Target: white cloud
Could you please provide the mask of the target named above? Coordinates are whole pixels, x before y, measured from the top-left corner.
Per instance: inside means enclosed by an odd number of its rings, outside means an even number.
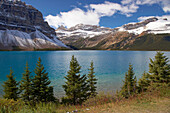
[[[68,28],[74,26],[78,24],[84,24],[99,25],[100,19],[102,17],[107,16],[111,16],[115,14],[115,13],[119,13],[128,16],[126,17],[132,16],[133,13],[137,12],[137,9],[142,5],[148,4],[149,5],[156,4],[160,4],[162,8],[165,12],[170,12],[170,0],[122,0],[120,4],[106,1],[102,4],[94,4],[86,5],[85,7],[87,11],[85,11],[79,8],[76,8],[76,7],[70,11],[66,12],[61,12],[55,16],[49,15],[46,18],[45,16],[45,20],[49,23],[49,25],[54,27],[57,28],[62,25],[68,27]]]
[[[161,0],[137,0],[136,3],[136,4],[141,5],[147,4],[151,5],[157,3],[161,2],[159,1]]]
[[[170,0],[162,0],[163,11],[164,10],[166,12],[170,12]]]
[[[170,0],[123,0],[120,2],[124,5],[127,4],[125,5],[135,3],[137,5],[143,5],[147,4],[148,5],[159,4],[162,8],[164,12],[170,12]]]
[[[107,2],[107,1],[102,4],[91,4],[84,7],[88,10],[86,11],[81,10],[83,9],[78,8],[74,8],[73,10],[66,12],[59,12],[61,13],[55,16],[49,15],[44,19],[49,23],[49,25],[54,27],[57,28],[62,25],[67,27],[69,28],[76,25],[81,23],[84,24],[99,25],[100,19],[101,17],[106,16],[111,16],[118,12],[127,16],[127,17],[131,16],[131,13],[133,13],[137,11],[138,8],[139,7],[134,4],[124,6],[117,3]]]
[[[128,4],[130,4],[134,2],[134,0],[122,0],[121,2],[123,5]]]
[[[128,16],[132,13],[136,12],[138,8],[139,7],[134,4],[126,5],[127,6],[121,5],[117,3],[107,2],[107,1],[103,4],[91,4],[90,7],[91,8],[102,17],[103,16],[111,16],[117,12],[121,12],[120,13],[125,15]]]
[[[100,18],[98,14],[93,11],[89,10],[86,12],[85,12],[82,10],[78,8],[76,8],[68,12],[62,12],[56,16],[52,16],[50,15],[46,17],[45,18],[45,19],[49,24],[50,25],[56,28],[62,25],[68,27],[68,28],[76,25],[81,23],[86,24],[98,25],[100,20]]]
[[[132,12],[133,13],[137,12],[137,10],[139,7],[133,3],[133,4],[128,5],[124,6],[123,6],[121,10],[122,14],[124,14],[128,16],[129,14],[130,16]]]
[[[101,16],[112,16],[117,10],[121,10],[121,8],[122,8],[120,4],[108,2],[107,1],[103,4],[90,4],[90,6],[88,6]]]

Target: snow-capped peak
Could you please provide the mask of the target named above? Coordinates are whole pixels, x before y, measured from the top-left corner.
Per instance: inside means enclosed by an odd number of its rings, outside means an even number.
[[[102,27],[94,25],[89,25],[79,24],[73,27],[69,28],[65,28],[62,26],[56,30],[57,37],[61,38],[59,39],[66,38],[91,38],[96,36],[103,35],[110,33],[114,33],[113,34],[119,31],[126,31],[130,33],[134,33],[134,34],[138,35],[144,32],[147,33],[161,34],[164,33],[170,33],[170,16],[163,16],[161,17],[144,17],[139,19],[143,21],[137,22],[133,22],[123,25],[123,26],[112,29],[110,28]]]
[[[89,38],[99,35],[105,34],[111,32],[111,29],[110,28],[106,28],[94,25],[89,25],[79,24],[75,26],[67,29],[68,28],[63,28],[63,26],[59,27],[56,31],[57,37],[61,38],[62,37],[78,37],[76,36],[84,38],[90,37]]]
[[[143,32],[152,33],[157,34],[170,33],[170,16],[165,16],[161,17],[155,17],[149,18],[141,22],[136,23],[135,25],[134,23],[132,24],[130,23],[123,26],[119,28],[119,31],[128,31],[129,33],[140,34]]]

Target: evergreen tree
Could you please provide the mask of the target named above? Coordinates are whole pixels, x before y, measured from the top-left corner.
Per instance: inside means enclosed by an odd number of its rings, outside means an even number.
[[[137,79],[135,75],[133,83],[133,93],[136,93],[137,91]]]
[[[150,84],[149,74],[145,72],[144,71],[142,78],[140,78],[138,82],[139,86],[139,92],[141,92],[146,91],[148,87]]]
[[[124,83],[121,89],[120,94],[124,97],[128,97],[129,93],[128,92],[128,75],[129,74],[125,73],[125,80],[122,82]]]
[[[26,66],[24,71],[26,72],[23,73],[23,77],[22,78],[20,87],[23,92],[21,95],[21,97],[25,102],[29,102],[30,101],[31,93],[32,89],[31,88],[32,83],[31,82],[31,77],[30,76],[31,72],[29,70],[28,64],[26,61]]]
[[[39,58],[39,59],[36,65],[37,65],[35,70],[34,71],[35,75],[33,79],[32,80],[32,98],[35,103],[35,101],[38,102],[44,102],[55,101],[55,98],[53,94],[53,87],[48,85],[51,83],[51,82],[48,77],[48,73],[46,73],[46,69],[45,71],[43,64],[41,64],[41,58]]]
[[[94,68],[93,61],[92,61],[90,66],[89,73],[87,77],[88,77],[88,80],[87,80],[89,87],[89,93],[91,97],[93,97],[97,95],[96,88],[98,87],[94,86],[97,84],[97,79],[96,79],[94,74],[95,72],[94,73]]]
[[[132,65],[129,65],[129,69],[127,73],[125,75],[125,80],[123,81],[124,83],[122,88],[121,89],[121,95],[127,98],[128,96],[134,94],[132,93],[136,92],[136,83],[137,81],[135,76],[134,78],[134,74]]]
[[[12,99],[17,100],[19,97],[19,92],[20,94],[19,89],[17,86],[20,84],[15,80],[12,69],[10,69],[10,73],[11,74],[7,75],[8,80],[5,82],[4,83],[3,88],[4,86],[4,90],[3,90],[5,94],[2,96],[7,99]]]
[[[153,83],[169,83],[170,81],[170,64],[167,63],[169,62],[167,57],[163,55],[165,54],[164,53],[158,52],[157,53],[155,57],[156,58],[152,60],[150,57],[150,61],[149,68],[150,78]]]
[[[86,80],[86,75],[81,76],[80,73],[81,66],[79,64],[77,60],[74,56],[73,54],[71,61],[70,62],[70,70],[68,72],[67,76],[65,76],[66,81],[67,80],[63,86],[65,92],[67,97],[63,98],[63,102],[66,101],[64,102],[69,102],[70,104],[74,104],[74,105],[78,104],[82,104],[82,102],[83,102],[87,99],[88,95],[88,86]]]

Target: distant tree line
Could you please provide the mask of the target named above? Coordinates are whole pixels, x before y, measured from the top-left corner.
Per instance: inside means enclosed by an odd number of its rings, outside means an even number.
[[[34,71],[34,76],[31,76],[31,72],[29,70],[28,63],[26,63],[26,66],[23,75],[22,80],[19,82],[16,81],[14,77],[12,69],[10,69],[10,73],[11,74],[7,75],[8,80],[4,83],[3,88],[4,86],[4,93],[6,93],[2,96],[7,99],[12,99],[16,100],[21,98],[27,104],[33,104],[40,102],[54,102],[58,103],[58,99],[54,97],[53,86],[50,86],[51,81],[49,79],[48,74],[44,68],[43,64],[41,63],[41,59],[39,58]],[[157,53],[154,59],[150,59],[149,68],[149,73],[144,72],[142,77],[141,77],[138,82],[132,67],[130,63],[128,72],[125,74],[125,78],[123,82],[123,86],[122,86],[120,91],[117,91],[117,95],[122,97],[127,98],[132,95],[147,91],[151,86],[154,87],[160,86],[163,84],[165,84],[169,86],[170,78],[170,64],[168,64],[169,60],[168,59],[164,54],[165,53],[157,52]],[[70,62],[70,68],[66,76],[63,77],[66,79],[64,86],[63,84],[62,86],[65,92],[66,96],[61,99],[61,103],[64,104],[70,104],[74,105],[81,104],[88,99],[91,98],[95,97],[97,94],[96,88],[97,80],[95,76],[94,67],[94,65],[92,61],[91,63],[88,75],[81,75],[80,73],[81,67],[76,59],[73,55],[72,58]]]

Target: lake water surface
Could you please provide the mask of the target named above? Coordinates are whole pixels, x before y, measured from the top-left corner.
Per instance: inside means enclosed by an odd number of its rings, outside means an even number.
[[[13,70],[17,81],[21,80],[24,69],[27,60],[33,76],[34,74],[33,70],[36,66],[36,62],[40,56],[41,58],[46,70],[49,74],[50,79],[52,83],[50,84],[54,86],[54,88],[55,96],[60,97],[64,95],[64,91],[62,87],[65,81],[64,76],[67,75],[67,71],[69,70],[69,64],[72,55],[76,55],[75,56],[79,62],[80,65],[82,66],[81,71],[82,74],[88,74],[88,69],[90,65],[90,63],[93,59],[95,69],[95,73],[96,77],[98,80],[97,88],[98,92],[102,91],[106,92],[111,91],[116,91],[116,89],[120,89],[125,74],[128,70],[128,66],[130,63],[132,64],[134,69],[135,75],[139,79],[144,71],[148,71],[149,58],[154,58],[154,57],[156,53],[155,51],[12,51],[8,52],[0,52],[0,94],[2,97],[3,91],[3,89],[1,85],[2,85],[5,80],[7,80],[6,75],[9,74],[10,66]],[[170,52],[164,52],[167,57],[170,58]]]

